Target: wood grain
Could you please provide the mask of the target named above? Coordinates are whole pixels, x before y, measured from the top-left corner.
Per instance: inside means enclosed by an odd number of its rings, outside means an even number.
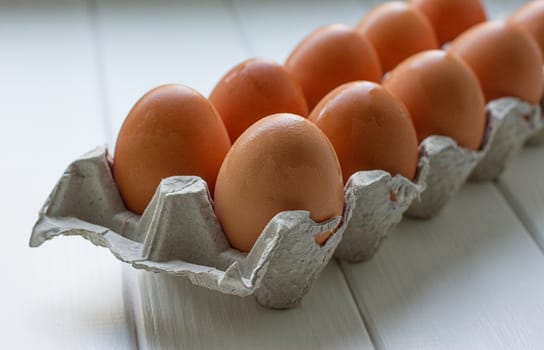
[[[382,349],[538,349],[544,344],[544,333],[540,332],[544,320],[544,261],[538,248],[493,185],[489,184],[467,184],[438,217],[429,221],[404,220],[393,235],[386,241],[378,255],[370,263],[357,265],[342,265],[377,347]]]
[[[0,210],[4,251],[0,255],[0,264],[6,270],[0,288],[1,311],[0,316],[0,347],[7,349],[130,349],[134,348],[132,328],[125,315],[120,265],[105,250],[97,249],[82,239],[57,239],[38,249],[27,248],[32,225],[42,204],[67,165],[78,156],[105,140],[92,41],[92,30],[86,4],[81,1],[31,2],[3,1],[0,8],[0,39],[2,50],[0,61],[0,91],[1,107],[0,146],[2,157],[0,164]]]
[[[130,271],[129,275],[133,278],[134,308],[137,312],[139,344],[142,349],[284,349],[369,349],[373,348],[338,266],[333,262],[324,271],[321,277],[299,305],[294,309],[281,311],[268,309],[258,305],[252,297],[241,298],[222,294],[192,285],[187,280],[164,275]]]

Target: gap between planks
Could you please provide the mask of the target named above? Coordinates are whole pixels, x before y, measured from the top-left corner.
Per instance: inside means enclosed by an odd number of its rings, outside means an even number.
[[[542,252],[544,252],[544,221],[542,217],[542,210],[544,206],[544,145],[526,146],[512,161],[498,179],[495,184],[501,194],[515,214],[524,226]]]
[[[95,69],[97,74],[97,81],[98,97],[100,104],[100,109],[102,127],[106,141],[111,144],[115,141],[113,128],[111,121],[111,113],[105,67],[102,38],[99,22],[100,15],[98,1],[96,0],[86,0],[86,9],[89,19],[91,38],[91,49],[93,53]],[[136,349],[140,349],[138,333],[133,306],[134,302],[127,283],[127,275],[123,272],[126,267],[122,266],[120,276],[122,280],[121,286],[122,292],[124,315],[128,324],[128,328],[132,334],[133,344]]]

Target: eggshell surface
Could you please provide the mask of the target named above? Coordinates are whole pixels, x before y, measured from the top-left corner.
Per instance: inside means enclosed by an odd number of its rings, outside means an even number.
[[[161,180],[174,175],[198,175],[206,181],[211,193],[213,193],[216,177],[222,162],[230,147],[230,142],[225,128],[219,116],[207,99],[192,89],[181,85],[163,85],[148,92],[136,103],[127,116],[120,130],[116,143],[113,167],[113,175],[118,188],[127,208],[139,215],[145,210]]]
[[[418,141],[414,127],[405,106],[381,86],[374,83],[361,81],[348,83],[337,88],[327,95],[315,108],[309,118],[326,134],[334,147],[341,166],[345,183],[353,173],[362,170],[385,170],[394,176],[399,174],[409,179],[415,178],[418,158]]]
[[[417,54],[400,63],[382,83],[385,88],[404,103],[413,121],[419,142],[431,135],[441,135],[451,137],[461,146],[468,149],[477,150],[481,144],[486,120],[485,113],[485,100],[476,77],[468,66],[455,56],[440,50],[433,50]]]
[[[292,114],[276,114],[259,120],[243,133],[233,145],[220,169],[215,190],[215,211],[231,246],[241,251],[249,251],[268,222],[278,213],[289,210],[307,210],[314,221],[319,222],[342,215],[344,200],[342,176],[337,157],[332,146],[324,134],[312,123],[306,119]],[[322,243],[330,236],[330,232],[316,238],[317,243]]]
[[[411,0],[408,2],[417,8],[429,19],[432,24],[438,39],[440,45],[451,41],[467,29],[475,25],[486,21],[486,16],[485,11],[480,0]]]
[[[288,71],[301,86],[304,92],[308,106],[310,110],[329,92],[341,84],[352,81],[365,80],[376,82],[381,81],[382,73],[378,56],[375,50],[367,39],[351,27],[339,24],[322,27],[310,34],[298,44],[286,61],[285,66]]]
[[[210,100],[223,120],[232,142],[236,140],[242,132],[259,119],[272,114],[286,112],[304,116],[308,116],[308,109],[302,89],[289,75],[284,67],[274,62],[262,59],[250,59],[239,64],[229,71],[217,84],[210,95]]]
[[[537,0],[528,3],[516,11],[510,18],[510,22],[519,25],[529,32],[539,45],[541,51],[541,55],[544,59],[544,0]]]
[[[399,63],[406,58],[418,52],[438,48],[438,42],[431,24],[427,18],[416,8],[404,2],[396,1],[385,3],[377,7],[365,16],[357,26],[357,30],[367,38],[376,50],[380,60],[381,66],[384,72],[390,71]]]
[[[518,26],[508,24],[501,21],[493,21],[484,23],[474,27],[463,34],[453,41],[448,51],[456,55],[469,65],[478,78],[487,101],[494,100],[503,97],[516,97],[533,104],[538,103],[542,94],[542,61],[539,48],[537,44],[528,33]]]

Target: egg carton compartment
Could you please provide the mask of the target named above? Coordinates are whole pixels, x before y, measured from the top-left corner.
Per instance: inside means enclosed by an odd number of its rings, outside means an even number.
[[[78,159],[69,166],[55,187],[41,210],[30,239],[30,247],[36,247],[48,240],[61,235],[79,235],[97,245],[108,248],[116,258],[138,269],[186,277],[194,284],[224,293],[245,296],[254,295],[260,304],[273,308],[289,308],[297,304],[329,261],[342,238],[346,226],[343,222],[322,247],[315,243],[314,235],[334,229],[340,222],[341,216],[322,223],[313,222],[306,211],[288,211],[277,214],[267,225],[249,253],[243,253],[231,248],[214,213],[206,184],[201,178],[193,176],[180,176],[164,179],[159,186],[151,202],[140,217],[126,209],[113,179],[106,148],[99,147]],[[346,218],[352,214],[348,205],[345,209]]]
[[[404,214],[414,199],[418,197],[425,187],[425,181],[428,170],[428,160],[425,155],[420,158],[416,177],[414,182],[400,175],[392,176],[387,172],[379,170],[373,171],[361,171],[352,175],[345,186],[345,200],[351,208],[351,217],[346,220],[346,226],[343,237],[334,254],[335,257],[352,263],[362,262],[371,259],[377,251],[382,241],[401,220]]]
[[[540,121],[541,125],[539,129],[530,137],[528,141],[528,145],[534,146],[538,146],[544,144],[544,97],[543,97],[540,104]]]
[[[451,197],[455,195],[468,178],[484,180],[491,180],[497,177],[531,134],[535,132],[540,124],[540,107],[528,104],[515,98],[508,97],[495,100],[486,105],[487,115],[487,122],[481,149],[476,151],[465,149],[461,147],[451,138],[443,136],[431,136],[423,140],[420,146],[420,153],[427,156],[429,163],[429,170],[425,182],[426,186],[420,196],[415,199],[405,214],[405,216],[422,219],[428,219],[439,213]]]
[[[488,181],[495,180],[502,172],[507,165],[520,150],[530,137],[540,130],[542,126],[541,113],[541,106],[527,103],[516,98],[502,98],[490,102],[487,106],[487,110],[490,117],[489,127],[493,129],[487,134],[489,135],[488,146],[470,176],[470,180],[477,181]]]

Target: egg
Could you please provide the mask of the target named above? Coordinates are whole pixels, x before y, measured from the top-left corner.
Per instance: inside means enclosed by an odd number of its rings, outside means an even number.
[[[210,100],[223,120],[232,142],[236,140],[240,134],[256,121],[268,115],[283,112],[292,113],[304,116],[308,115],[308,109],[302,89],[290,76],[283,66],[272,61],[256,58],[242,62],[233,68],[217,83],[210,96]]]
[[[376,51],[365,37],[347,25],[336,24],[323,27],[311,33],[299,43],[286,60],[285,67],[293,77],[302,87],[309,109],[313,109],[320,99],[339,85],[350,81],[365,80],[377,82],[381,80],[382,72]]]
[[[206,181],[210,191],[213,193],[216,177],[222,162],[230,147],[228,135],[222,121],[214,108],[208,100],[193,89],[185,86],[172,84],[158,87],[145,94],[129,112],[119,132],[115,148],[113,167],[113,176],[126,207],[137,214],[142,214],[150,201],[161,179],[176,175],[198,175]]]
[[[320,101],[309,117],[327,136],[331,142],[339,159],[345,183],[353,173],[363,170],[384,170],[393,175],[399,174],[409,179],[414,179],[416,172],[418,157],[418,142],[415,130],[405,105],[379,85],[371,82],[360,81],[345,84],[335,89]]]
[[[542,94],[542,63],[539,49],[536,43],[529,34],[519,27],[501,21],[485,22],[476,26],[464,33],[451,43],[449,51],[459,57],[467,63],[478,77],[487,101],[509,96],[516,97],[531,103],[538,103]]]
[[[409,0],[409,3],[415,6],[424,14],[425,14],[432,24],[438,39],[440,45],[449,42],[454,39],[460,34],[469,28],[475,25],[486,21],[486,16],[485,11],[480,0]]]
[[[245,131],[235,142],[225,158],[218,175],[215,191],[215,212],[232,247],[245,252],[250,250],[269,221],[278,213],[289,210],[307,210],[314,221],[319,222],[342,215],[344,200],[342,175],[336,154],[326,136],[312,123],[305,118],[291,114],[282,113],[269,116],[258,121]],[[328,232],[316,237],[316,242],[322,244],[332,234]]]
[[[419,142],[432,135],[440,135],[447,136],[453,139],[462,147],[469,149],[476,150],[480,148],[486,123],[485,100],[476,77],[469,67],[454,55],[438,50],[432,50],[416,54],[399,64],[383,82],[385,88],[404,103],[407,108],[415,127]]]
[[[377,51],[383,72],[389,71],[406,58],[418,52],[438,48],[438,42],[431,24],[427,18],[416,8],[404,2],[395,1],[382,4],[363,17],[356,29],[367,38]]]
[[[517,10],[510,18],[510,22],[519,25],[529,32],[538,43],[541,51],[541,55],[544,59],[544,0],[536,0],[526,4],[526,5]]]

